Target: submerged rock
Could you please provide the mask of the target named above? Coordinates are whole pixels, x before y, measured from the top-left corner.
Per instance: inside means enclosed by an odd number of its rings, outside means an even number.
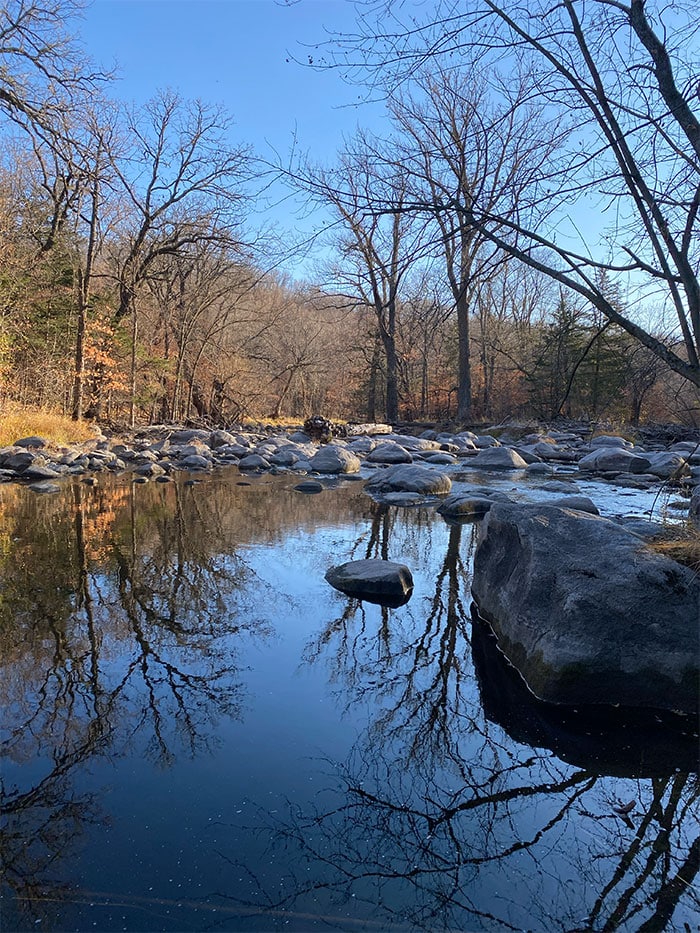
[[[537,697],[554,703],[619,704],[624,706],[697,711],[699,695],[698,621],[700,617],[700,579],[689,569],[650,549],[641,539],[607,519],[548,505],[512,505],[496,503],[483,521],[481,539],[476,550],[472,590],[480,615],[491,623],[503,651]]]
[[[460,494],[452,494],[441,503],[437,510],[445,519],[455,521],[469,521],[482,516],[486,514],[497,500],[486,495]]]
[[[348,595],[367,601],[395,607],[406,603],[413,592],[413,579],[410,569],[403,564],[381,559],[367,559],[348,562],[330,569],[324,577],[330,585]]]
[[[310,480],[308,481],[304,481],[294,486],[294,490],[307,494],[317,494],[324,491],[323,485],[317,481]]]

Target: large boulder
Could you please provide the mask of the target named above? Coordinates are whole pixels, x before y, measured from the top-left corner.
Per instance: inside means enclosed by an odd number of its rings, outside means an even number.
[[[666,451],[652,452],[644,455],[650,464],[646,472],[662,479],[678,478],[690,472],[686,459],[678,452]]]
[[[14,442],[14,447],[41,449],[47,447],[49,443],[47,439],[39,436],[30,436],[28,437],[20,438]]]
[[[698,623],[700,619],[700,580],[691,570],[650,549],[641,539],[606,519],[558,507],[496,503],[484,518],[475,557],[472,590],[480,615],[491,623],[502,649],[537,697],[550,702],[569,704],[619,704],[623,706],[674,709],[695,712],[698,708],[699,689]]]
[[[399,464],[379,471],[368,480],[365,486],[366,490],[373,493],[402,492],[413,492],[425,495],[445,495],[450,492],[452,484],[450,478],[444,474],[430,467],[412,464]]]
[[[46,461],[44,457],[31,451],[16,447],[0,448],[0,467],[11,470],[17,473],[21,473],[28,467],[33,464],[40,465],[46,465]]]
[[[412,463],[413,457],[409,451],[395,441],[386,441],[377,445],[369,453],[367,457],[367,462],[392,464],[401,463]]]
[[[470,466],[477,468],[491,470],[510,470],[525,469],[528,465],[525,459],[515,451],[506,447],[494,447],[483,448],[479,453],[470,460]]]
[[[381,559],[365,559],[345,563],[329,569],[325,576],[330,585],[348,595],[372,602],[396,607],[407,602],[411,595],[414,585],[410,569],[403,564]]]
[[[327,445],[320,448],[316,454],[309,461],[312,470],[321,473],[355,473],[359,471],[361,466],[361,461],[349,449],[336,445]]]
[[[650,460],[645,456],[638,455],[622,447],[616,446],[602,446],[581,458],[578,463],[579,470],[586,472],[601,473],[615,473],[630,472],[639,474],[649,472]]]

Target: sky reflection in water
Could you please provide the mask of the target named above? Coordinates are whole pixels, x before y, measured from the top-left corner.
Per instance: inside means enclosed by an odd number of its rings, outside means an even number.
[[[44,498],[16,486],[0,487],[0,596],[4,884],[0,913],[4,930],[260,930],[283,929],[400,930],[683,930],[697,922],[698,820],[697,740],[681,720],[563,714],[529,700],[518,679],[503,665],[489,633],[470,617],[469,579],[475,525],[447,525],[431,508],[389,509],[371,501],[358,483],[336,483],[315,497],[295,492],[293,477],[253,479],[247,486],[233,473],[197,484],[131,485],[126,478],[106,480],[93,489],[77,483]],[[416,588],[409,603],[395,610],[350,599],[329,587],[323,576],[332,564],[369,556],[404,561],[412,570]]]

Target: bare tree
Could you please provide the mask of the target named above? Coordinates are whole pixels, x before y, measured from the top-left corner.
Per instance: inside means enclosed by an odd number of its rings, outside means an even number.
[[[382,3],[382,21],[376,23],[368,12],[360,21],[358,34],[334,41],[334,64],[369,69],[370,80],[392,90],[428,63],[480,60],[498,71],[505,87],[523,65],[530,76],[529,100],[542,107],[545,117],[561,123],[560,143],[529,180],[527,193],[533,214],[502,202],[495,206],[481,196],[464,205],[445,198],[442,207],[456,212],[494,245],[577,293],[692,384],[700,385],[700,286],[698,280],[698,216],[700,212],[700,121],[698,117],[697,9],[685,0],[668,7],[651,0],[537,0],[524,6],[515,0],[471,0],[465,5],[447,0],[432,8],[423,22],[402,23],[402,4]],[[639,314],[661,298],[674,310],[680,345],[659,338]],[[629,297],[626,313],[621,313],[599,288],[596,275],[602,268],[624,285]],[[544,222],[537,206],[547,204]]]
[[[336,246],[337,259],[330,273],[336,290],[355,306],[370,308],[375,316],[386,367],[386,418],[391,422],[399,419],[399,365],[397,341],[399,291],[411,267],[426,253],[421,228],[404,208],[408,194],[406,173],[387,155],[388,147],[365,134],[359,133],[338,159],[337,166],[332,170],[306,165],[294,174],[293,181],[314,203],[331,208],[339,234]],[[393,206],[392,211],[376,210],[377,204]]]
[[[472,397],[470,317],[474,312],[474,296],[480,285],[494,275],[505,254],[469,217],[475,204],[491,216],[506,206],[515,215],[522,207],[521,202],[534,174],[552,149],[557,126],[544,127],[541,114],[528,103],[527,76],[523,76],[498,107],[488,99],[487,74],[475,68],[436,67],[419,75],[415,92],[396,95],[389,104],[402,143],[398,153],[410,176],[411,195],[415,202],[425,204],[435,231],[436,250],[441,255],[456,314],[458,341],[457,418],[463,422],[471,419]],[[489,226],[489,233],[499,232],[499,226]]]
[[[8,0],[0,8],[0,111],[14,123],[53,143],[66,142],[66,131],[70,124],[66,117],[78,109],[109,76],[104,73],[96,71],[69,29],[70,24],[81,12],[85,4],[79,0]]]
[[[160,417],[166,420],[177,420],[189,417],[189,408],[194,395],[198,365],[205,353],[216,349],[225,333],[238,329],[250,314],[249,299],[260,277],[260,273],[240,255],[215,242],[206,239],[183,248],[179,254],[163,256],[146,283],[155,300],[156,318],[154,325],[154,338],[162,350],[163,359],[169,363],[168,371],[163,374],[163,393],[160,402]]]
[[[247,169],[248,152],[243,148],[230,148],[224,139],[230,122],[221,110],[196,101],[188,103],[171,92],[162,92],[140,112],[132,112],[127,116],[126,129],[133,143],[132,156],[115,166],[124,191],[126,206],[120,248],[114,256],[115,273],[119,288],[118,320],[130,315],[132,325],[131,390],[131,424],[135,419],[136,395],[136,350],[138,334],[137,299],[149,277],[155,273],[162,257],[177,255],[194,244],[210,242],[231,248],[239,244],[240,208],[243,197],[242,188]]]

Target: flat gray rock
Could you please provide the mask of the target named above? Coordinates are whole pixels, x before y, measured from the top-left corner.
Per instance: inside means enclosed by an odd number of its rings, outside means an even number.
[[[345,563],[329,569],[324,577],[329,584],[347,595],[384,605],[396,606],[404,604],[410,598],[413,588],[413,578],[410,570],[406,565],[387,560],[375,559],[364,559]]]

